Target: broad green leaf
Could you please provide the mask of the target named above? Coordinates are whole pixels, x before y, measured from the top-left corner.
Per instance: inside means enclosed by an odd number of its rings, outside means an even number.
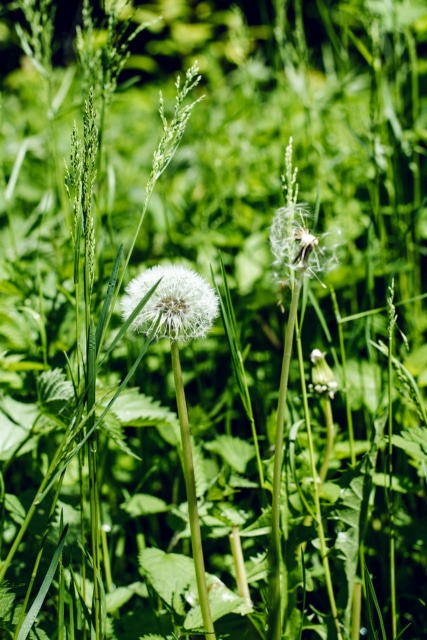
[[[28,403],[21,403],[7,396],[0,398],[0,460],[6,460],[18,451],[19,456],[34,448],[36,441],[36,437],[31,437],[31,432],[39,412],[36,405]]]
[[[340,588],[337,592],[337,604],[344,612],[343,621],[344,627],[349,633],[354,580],[356,576],[359,556],[359,549],[367,516],[370,496],[373,485],[373,480],[378,452],[387,415],[384,415],[375,422],[375,434],[370,450],[356,466],[356,467],[345,472],[340,479],[340,495],[332,512],[332,517],[336,522],[337,533],[335,543],[330,555],[334,560],[336,580],[340,582]],[[344,575],[339,579],[340,567]]]
[[[180,554],[166,553],[158,549],[148,548],[142,551],[139,556],[140,568],[158,595],[179,615],[185,615],[185,609],[184,602],[191,606],[191,610],[187,613],[184,623],[185,629],[194,629],[203,627],[201,611],[197,603],[198,599],[195,573],[193,560]],[[209,592],[209,598],[213,620],[216,620],[225,615],[232,612],[243,614],[248,613],[250,609],[241,598],[229,589],[215,575],[205,574]]]
[[[147,590],[145,585],[141,582],[134,582],[125,587],[118,587],[111,592],[106,594],[106,605],[108,613],[115,613],[135,595],[142,597],[147,597]]]
[[[113,412],[119,419],[123,426],[131,426],[138,427],[153,426],[168,430],[170,438],[176,445],[179,441],[179,423],[176,414],[172,412],[168,408],[161,406],[160,402],[148,396],[141,394],[137,388],[130,388],[123,391],[115,401],[114,405]],[[107,403],[108,397],[102,403]]]
[[[215,440],[204,444],[205,448],[221,456],[225,462],[238,472],[242,474],[245,472],[247,464],[255,455],[255,451],[253,445],[243,439],[226,435],[218,435]]]
[[[415,426],[402,431],[400,435],[392,435],[392,441],[393,445],[403,450],[407,455],[412,457],[418,462],[422,461],[427,462],[427,428],[425,427]]]
[[[13,606],[16,596],[5,583],[0,585],[0,619],[3,620],[7,619],[11,619],[13,614]]]
[[[134,494],[120,507],[132,517],[137,517],[150,514],[161,513],[168,511],[169,507],[165,501],[155,496],[147,494]]]

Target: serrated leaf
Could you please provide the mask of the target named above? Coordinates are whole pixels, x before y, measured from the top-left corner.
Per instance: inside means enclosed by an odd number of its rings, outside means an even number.
[[[423,427],[413,427],[403,431],[402,431],[400,435],[392,435],[392,441],[393,445],[403,450],[408,455],[420,461],[427,462],[427,428]]]
[[[126,444],[126,437],[119,419],[114,414],[114,412],[110,412],[109,414],[105,415],[100,425],[100,429],[113,441],[122,452],[138,460],[142,459]],[[102,413],[97,411],[96,413]]]
[[[166,553],[158,549],[149,548],[143,550],[140,555],[140,567],[150,583],[160,597],[180,615],[185,615],[185,602],[192,607],[186,616],[184,623],[185,629],[195,629],[203,627],[203,622],[200,608],[197,603],[197,586],[193,560],[180,554]],[[229,589],[215,576],[211,574],[206,574],[212,617],[214,621],[231,612],[242,614],[248,613],[251,609],[245,604],[244,600]]]
[[[36,444],[37,437],[32,438],[31,435],[32,428],[39,413],[35,404],[17,402],[8,396],[0,398],[0,460],[6,460],[18,451],[19,456],[33,449]]]
[[[170,443],[176,446],[179,441],[179,424],[177,416],[166,407],[161,406],[160,402],[150,397],[140,393],[137,388],[129,388],[122,392],[116,400],[114,404],[113,412],[118,418],[123,426],[131,426],[138,427],[153,426],[158,427],[161,434],[164,433],[164,429],[169,430]]]
[[[350,621],[353,587],[357,569],[361,539],[366,520],[370,495],[372,488],[378,450],[387,416],[386,414],[375,421],[375,435],[370,450],[357,465],[344,473],[340,479],[340,496],[336,503],[332,512],[332,518],[337,522],[337,534],[334,546],[330,554],[337,564],[337,577],[341,569],[346,577],[340,581],[340,588],[337,598],[338,606],[344,610],[343,622],[346,629],[350,629]]]
[[[11,517],[17,524],[21,525],[25,519],[26,513],[25,509],[19,500],[18,497],[12,494],[6,494],[5,499],[5,508],[9,513]]]
[[[74,397],[74,392],[72,382],[66,379],[64,372],[61,369],[57,368],[52,370],[42,372],[39,376],[37,382],[39,398],[40,403],[49,413],[56,414],[60,412]]]
[[[245,472],[247,464],[255,455],[254,447],[248,442],[239,438],[226,435],[218,435],[215,440],[205,444],[205,448],[221,456],[225,462],[238,472],[242,474]]]
[[[168,511],[169,507],[165,501],[152,495],[140,493],[142,494],[136,494],[130,497],[121,507],[124,511],[133,517],[137,517],[150,514],[161,513]]]
[[[191,585],[195,593],[197,593],[195,572],[193,560],[186,556],[172,553],[168,554],[159,549],[149,548],[142,550],[139,556],[139,562],[141,570],[153,588],[162,599],[180,615],[185,615],[185,611],[183,595],[188,591]]]
[[[12,592],[7,584],[4,583],[0,585],[0,619],[10,621],[13,616],[13,606],[16,595]]]
[[[133,597],[133,595],[137,595],[141,596],[146,595],[147,590],[145,585],[140,582],[136,582],[124,587],[118,587],[111,592],[106,594],[106,608],[108,613],[113,613],[117,611]]]

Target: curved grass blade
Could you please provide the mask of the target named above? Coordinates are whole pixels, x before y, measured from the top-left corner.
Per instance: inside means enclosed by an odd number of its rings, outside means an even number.
[[[368,617],[369,624],[372,637],[376,640],[378,639],[378,633],[379,632],[375,631],[374,624],[372,606],[372,602],[374,605],[377,613],[380,626],[381,630],[382,640],[387,640],[387,637],[381,611],[376,595],[372,580],[365,562],[365,580],[367,588],[367,595]]]
[[[25,618],[18,635],[17,640],[25,640],[28,636],[45,599],[50,586],[53,580],[57,566],[59,562],[66,537],[68,529],[68,524],[66,524],[62,532],[57,547],[54,553],[38,594],[33,603]]]

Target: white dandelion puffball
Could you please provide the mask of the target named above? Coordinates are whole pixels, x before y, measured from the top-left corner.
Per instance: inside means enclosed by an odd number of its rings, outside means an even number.
[[[159,280],[161,280],[154,292],[132,322],[131,327],[134,331],[148,335],[160,316],[160,321],[154,338],[167,337],[184,342],[205,336],[219,314],[218,297],[213,289],[204,278],[192,270],[183,266],[175,265],[164,266],[160,265],[151,268],[140,274],[131,281],[126,288],[126,292],[121,302],[121,307],[124,320],[128,318],[142,299]]]

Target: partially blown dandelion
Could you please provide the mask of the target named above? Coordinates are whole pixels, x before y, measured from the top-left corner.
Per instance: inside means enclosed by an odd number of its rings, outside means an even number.
[[[179,340],[184,343],[197,338],[204,337],[210,329],[214,321],[219,316],[219,306],[216,294],[204,278],[189,268],[177,265],[158,266],[150,268],[133,279],[126,288],[126,295],[122,298],[121,305],[123,317],[127,319],[142,299],[156,283],[161,281],[152,295],[130,326],[138,333],[144,333],[148,335],[160,316],[160,321],[155,338],[168,337],[172,340]]]
[[[331,256],[327,255],[327,249],[323,241],[325,236],[316,236],[311,230],[313,217],[305,203],[292,203],[275,211],[270,232],[270,244],[274,259],[273,264],[274,278],[283,286],[290,285],[296,270],[304,270],[304,274],[318,278],[320,273],[327,271],[331,263]]]

